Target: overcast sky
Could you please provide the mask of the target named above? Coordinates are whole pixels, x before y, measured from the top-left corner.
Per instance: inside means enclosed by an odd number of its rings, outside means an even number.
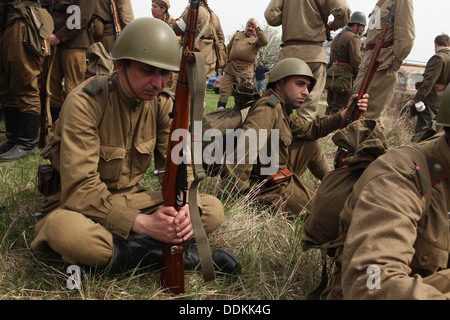
[[[407,59],[417,61],[426,62],[434,53],[434,47],[433,43],[434,39],[438,34],[445,33],[450,34],[449,4],[449,0],[413,0],[416,32],[416,38],[414,47]],[[256,18],[262,26],[267,25],[264,16],[264,12],[270,0],[209,0],[208,3],[211,9],[219,16],[226,38],[237,30],[241,28],[250,17]],[[136,18],[147,16],[151,16],[151,0],[131,0],[134,12]],[[353,12],[354,11],[362,11],[368,16],[372,10],[377,1],[375,0],[347,0]],[[188,0],[170,0],[171,6],[169,13],[176,17],[180,15],[189,2]]]

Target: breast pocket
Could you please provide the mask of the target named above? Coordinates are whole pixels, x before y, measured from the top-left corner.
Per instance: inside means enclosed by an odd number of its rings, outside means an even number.
[[[118,180],[121,172],[121,170],[126,153],[125,148],[121,147],[101,145],[100,148],[100,158],[98,167],[98,171],[100,174],[101,180],[105,180],[112,181]]]
[[[149,167],[151,163],[152,156],[155,148],[156,142],[156,137],[147,141],[139,143],[135,145],[136,152],[135,157],[133,164],[133,171],[135,175],[139,175],[144,174]]]

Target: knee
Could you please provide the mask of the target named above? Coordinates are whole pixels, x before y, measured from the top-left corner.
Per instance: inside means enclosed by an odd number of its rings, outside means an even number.
[[[200,198],[200,205],[201,217],[202,223],[206,233],[210,233],[217,229],[224,221],[224,212],[222,204],[219,199],[211,195],[202,195],[198,198]]]

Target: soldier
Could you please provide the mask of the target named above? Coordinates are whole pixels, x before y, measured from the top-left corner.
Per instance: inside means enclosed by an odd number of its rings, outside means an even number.
[[[111,7],[111,0],[97,0],[95,3],[93,27],[93,37],[96,42],[101,42],[108,53],[110,53],[115,42],[116,36],[116,32],[113,15]],[[119,20],[118,22],[121,29],[125,28],[127,24],[131,22],[134,18],[134,15],[130,0],[114,0],[117,9],[117,13]]]
[[[417,120],[415,128],[415,133],[411,140],[413,142],[420,142],[434,135],[441,128],[437,128],[434,122],[439,109],[439,105],[448,82],[450,81],[450,39],[448,35],[443,34],[436,37],[434,41],[435,49],[435,53],[427,63],[424,74],[423,82],[421,84],[413,99],[409,102],[412,107],[419,102],[423,102],[425,106],[424,110],[420,112],[416,112],[417,116]]]
[[[214,48],[215,36],[216,33],[220,46],[224,46],[225,39],[219,17],[212,11],[208,5],[207,0],[200,0],[200,4],[198,16],[197,31],[197,37],[200,37],[195,47],[205,56],[205,65],[206,73],[205,77],[206,84],[216,68],[217,55]],[[185,10],[182,15],[173,25],[173,29],[177,35],[181,35],[184,33],[188,16],[188,10]]]
[[[53,63],[50,82],[51,102],[51,112],[52,120],[56,122],[65,97],[78,85],[85,80],[86,64],[86,55],[88,47],[95,42],[89,29],[90,22],[93,16],[96,2],[88,0],[56,0],[53,5],[53,13],[55,28],[53,33],[50,38],[50,43],[52,47],[52,55],[56,55]]]
[[[154,18],[159,19],[165,22],[171,26],[172,26],[174,18],[173,17],[169,12],[170,5],[170,1],[168,0],[152,0],[152,7],[151,11]]]
[[[244,31],[237,31],[233,36],[231,40],[227,46],[228,60],[224,69],[219,89],[220,94],[217,107],[221,109],[226,107],[228,99],[232,91],[232,84],[236,81],[238,76],[248,81],[252,81],[254,74],[256,57],[260,49],[268,44],[268,40],[267,36],[259,27],[257,20],[252,18],[247,21],[246,26]]]
[[[365,30],[366,22],[366,16],[361,12],[358,11],[353,13],[347,26],[335,38],[331,44],[330,61],[331,65],[327,70],[327,79],[326,83],[327,95],[327,101],[328,105],[325,114],[330,115],[335,113],[346,107],[349,98],[351,94],[353,82],[358,73],[358,69],[362,59],[362,53],[361,36]]]
[[[389,11],[388,6],[395,2],[395,13],[379,57],[383,62],[378,68],[368,89],[368,93],[371,97],[366,115],[366,119],[370,119],[379,120],[384,113],[387,107],[387,103],[392,95],[397,82],[397,75],[403,61],[409,54],[413,46],[415,35],[413,8],[412,0],[378,0],[370,16],[368,27],[366,42],[366,46],[359,72],[353,87],[353,93],[357,93],[360,88],[372,56],[374,48],[386,19]]]
[[[236,146],[236,155],[242,150],[246,151],[251,149],[244,148],[247,134],[254,131],[257,136],[256,143],[259,147],[256,154],[245,159],[245,163],[239,164],[240,159],[233,163],[225,163],[223,177],[235,179],[238,190],[245,192],[258,183],[264,183],[258,197],[263,202],[275,204],[282,199],[282,208],[293,215],[298,215],[303,208],[310,210],[312,206],[312,199],[315,193],[314,188],[300,180],[300,176],[308,169],[320,180],[330,171],[329,165],[321,149],[317,140],[340,128],[345,110],[331,116],[317,115],[313,122],[307,121],[293,113],[294,109],[299,111],[316,82],[311,71],[305,62],[296,58],[286,58],[277,63],[270,72],[268,87],[264,94],[250,109],[242,127],[243,133]],[[278,153],[270,142],[271,136],[277,132],[272,130],[279,130],[279,140],[275,141],[278,146]],[[367,103],[367,95],[359,101],[359,107],[364,113]],[[264,153],[268,155],[274,153],[276,158],[269,164],[264,158]],[[264,173],[273,165],[275,170],[269,175]],[[355,94],[349,101],[355,100]],[[277,179],[285,174],[285,178]],[[268,149],[263,152],[263,147]],[[264,131],[267,135],[263,136]]]
[[[50,54],[48,38],[53,28],[53,20],[46,10],[42,8],[38,1],[29,1],[14,3],[10,1],[0,1],[0,52],[0,104],[3,108],[7,141],[0,146],[0,162],[7,162],[34,154],[39,138],[40,116],[40,93],[38,81],[39,76],[42,71],[43,56]],[[34,21],[35,17],[42,23],[40,34],[44,38],[26,39],[27,35],[34,34],[38,35]],[[33,18],[29,12],[35,13]]]
[[[329,34],[330,30],[336,30],[343,27],[348,23],[351,11],[346,0],[327,0],[323,1],[311,0],[295,0],[291,1],[277,0],[271,0],[264,14],[269,25],[274,26],[282,26],[282,49],[278,57],[279,60],[289,57],[296,57],[306,62],[312,71],[317,82],[314,88],[310,93],[301,109],[299,115],[308,120],[312,120],[315,115],[317,106],[324,88],[326,79],[326,65],[328,59],[322,45]],[[334,20],[328,23],[328,16],[334,15]]]
[[[59,119],[52,128],[52,136],[44,152],[61,177],[61,191],[48,197],[42,207],[44,217],[37,223],[32,248],[36,251],[47,244],[67,262],[103,268],[109,265],[113,271],[119,271],[152,265],[158,266],[161,258],[163,243],[179,244],[191,238],[193,234],[188,205],[183,207],[177,212],[173,207],[164,206],[161,191],[147,191],[139,182],[149,167],[154,153],[155,169],[164,169],[165,160],[171,122],[169,114],[172,110],[173,100],[170,95],[162,91],[171,71],[179,71],[180,60],[178,40],[169,26],[160,20],[145,17],[133,20],[123,31],[115,43],[111,55],[118,69],[110,77],[106,76],[89,79],[72,91],[66,100]],[[198,202],[202,214],[201,218],[206,232],[210,233],[222,224],[224,218],[223,209],[219,200],[209,195],[200,195]],[[236,258],[224,251],[217,250],[213,254],[213,261],[226,272],[239,270],[239,263]],[[192,246],[185,255],[185,268],[195,268],[199,261],[196,248]],[[158,50],[146,50],[156,46]]]
[[[450,207],[450,178],[447,173],[450,165],[450,89],[448,86],[442,99],[436,122],[444,127],[445,133],[428,142],[412,147],[403,147],[389,150],[369,165],[355,184],[340,214],[340,235],[345,241],[343,247],[338,248],[335,256],[340,272],[335,278],[334,283],[327,288],[322,297],[330,299],[376,299],[395,300],[418,299],[422,300],[437,299],[448,299],[450,291],[450,273],[448,268],[450,235],[448,221],[448,214]]]

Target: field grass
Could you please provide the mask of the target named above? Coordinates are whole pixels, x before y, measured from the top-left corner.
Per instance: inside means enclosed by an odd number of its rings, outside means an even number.
[[[46,162],[37,151],[36,155],[9,163],[0,163],[0,299],[91,300],[158,300],[162,299],[215,300],[302,300],[320,282],[321,264],[320,253],[313,250],[302,252],[300,245],[303,222],[302,218],[293,219],[275,208],[259,206],[254,199],[256,191],[236,200],[224,193],[217,178],[207,178],[202,183],[200,191],[218,196],[224,205],[226,217],[223,225],[210,235],[210,242],[213,247],[226,249],[238,256],[242,264],[242,274],[235,276],[219,275],[214,282],[204,283],[200,272],[186,272],[186,292],[180,296],[169,295],[159,287],[159,271],[132,272],[120,275],[111,275],[101,270],[94,270],[82,277],[81,288],[70,288],[70,276],[67,272],[69,265],[63,263],[58,255],[49,250],[37,252],[32,251],[29,246],[33,238],[34,226],[39,217],[39,208],[43,198],[38,192],[36,172],[39,165]],[[398,117],[392,117],[385,121],[389,139],[391,146],[408,143],[411,131],[398,123]],[[335,149],[330,136],[319,140],[331,163]],[[218,97],[212,90],[207,90],[205,112],[215,110]],[[149,188],[156,188],[155,178],[149,172],[141,182]],[[319,184],[308,172],[303,177],[310,184]],[[323,112],[324,104],[322,100],[319,112]],[[0,143],[6,138],[0,133]],[[231,96],[228,107],[234,104]]]

